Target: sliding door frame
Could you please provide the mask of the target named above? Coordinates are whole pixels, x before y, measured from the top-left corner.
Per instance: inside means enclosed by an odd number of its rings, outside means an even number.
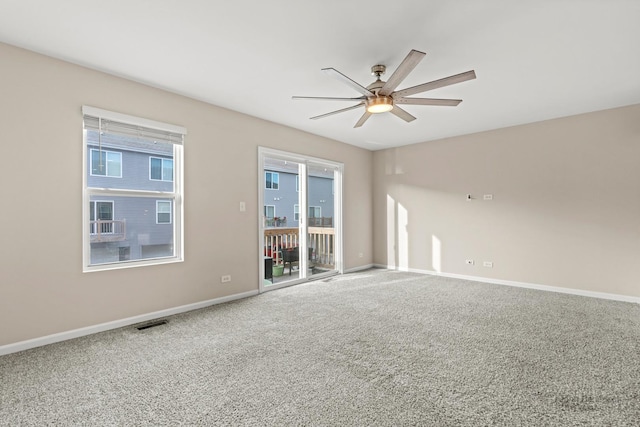
[[[297,284],[320,279],[337,274],[343,274],[344,270],[343,253],[343,220],[342,216],[343,198],[343,183],[344,165],[338,162],[259,146],[258,151],[258,251],[259,279],[259,293]],[[265,226],[263,206],[265,202],[264,191],[265,158],[272,158],[294,162],[300,164],[299,171],[300,194],[305,196],[299,199],[299,238],[300,246],[299,263],[300,279],[287,281],[280,284],[265,286],[264,281],[265,274],[264,259],[264,232]],[[335,251],[334,255],[335,269],[326,273],[313,275],[309,277],[306,276],[308,262],[306,254],[308,245],[307,201],[308,191],[308,174],[307,167],[309,163],[325,165],[335,170],[334,179],[334,218],[335,240]]]

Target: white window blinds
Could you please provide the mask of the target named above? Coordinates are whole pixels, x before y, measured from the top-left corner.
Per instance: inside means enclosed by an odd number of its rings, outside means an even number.
[[[100,109],[93,107],[84,106],[83,110],[84,128],[90,130],[101,131],[105,133],[170,143],[177,144],[182,144],[186,133],[186,129],[180,126],[173,125],[146,119],[135,117]]]

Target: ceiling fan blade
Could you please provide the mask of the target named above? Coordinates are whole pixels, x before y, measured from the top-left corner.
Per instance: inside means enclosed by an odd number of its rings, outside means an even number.
[[[331,76],[341,81],[365,96],[375,96],[375,94],[359,84],[340,72],[333,68],[325,68],[321,70]]]
[[[350,107],[345,108],[331,112],[316,116],[309,118],[314,120],[322,118],[336,114],[344,112],[358,108],[364,105],[364,102],[362,102],[358,104]]]
[[[394,100],[394,104],[419,105],[444,106],[456,106],[463,101],[462,100],[456,99],[445,99],[423,98],[399,98]]]
[[[395,107],[389,111],[398,117],[406,121],[406,122],[410,122],[416,119],[417,118],[413,116],[403,109],[397,106],[393,106]]]
[[[380,90],[378,95],[383,95],[385,96],[391,94],[395,89],[408,75],[417,65],[422,60],[426,54],[416,50],[411,50],[409,53]]]
[[[361,127],[372,114],[369,111],[365,110],[365,112],[354,126],[354,128],[356,128]]]
[[[467,72],[451,76],[441,79],[419,85],[398,91],[393,93],[394,96],[399,98],[423,92],[446,86],[455,84],[474,79],[476,78],[475,71],[473,70]]]
[[[361,101],[365,99],[367,98],[365,97],[348,98],[342,97],[320,97],[298,96],[292,96],[293,101],[294,100],[317,100],[338,101]]]

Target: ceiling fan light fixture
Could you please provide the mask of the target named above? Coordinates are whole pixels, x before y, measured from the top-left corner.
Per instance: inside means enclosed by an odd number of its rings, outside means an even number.
[[[374,114],[387,112],[393,110],[393,101],[391,97],[387,96],[377,96],[379,97],[374,97],[366,99],[366,108],[368,112]]]

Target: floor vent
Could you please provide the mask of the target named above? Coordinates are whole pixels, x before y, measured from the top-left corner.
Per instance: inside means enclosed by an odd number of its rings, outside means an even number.
[[[157,320],[159,321],[155,321],[147,323],[142,325],[136,326],[136,329],[141,330],[143,330],[162,325],[166,324],[168,322],[165,320]]]

